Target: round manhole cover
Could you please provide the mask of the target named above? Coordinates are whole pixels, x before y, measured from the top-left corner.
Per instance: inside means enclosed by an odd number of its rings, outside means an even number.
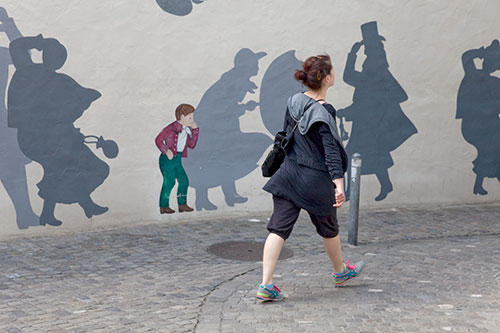
[[[227,259],[237,260],[244,261],[262,261],[264,243],[260,242],[246,241],[230,241],[228,242],[216,243],[207,248],[207,252],[208,252],[222,258]],[[293,257],[293,251],[285,247],[283,247],[280,255],[279,260],[287,259]]]

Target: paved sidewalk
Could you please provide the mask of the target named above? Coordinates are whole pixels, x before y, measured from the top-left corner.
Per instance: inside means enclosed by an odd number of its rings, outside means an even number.
[[[363,211],[360,218],[360,247],[344,246],[344,255],[354,261],[364,260],[368,263],[363,275],[349,286],[334,289],[328,259],[322,248],[322,241],[305,215],[301,218],[286,246],[294,251],[295,257],[279,262],[275,281],[289,297],[284,302],[273,304],[256,302],[254,296],[261,272],[259,263],[234,261],[215,257],[204,250],[212,244],[229,240],[262,241],[267,236],[265,215],[214,221],[172,222],[114,230],[0,242],[0,332],[164,332],[371,332],[500,332],[500,205],[478,205]],[[347,230],[347,209],[341,209],[341,232]]]

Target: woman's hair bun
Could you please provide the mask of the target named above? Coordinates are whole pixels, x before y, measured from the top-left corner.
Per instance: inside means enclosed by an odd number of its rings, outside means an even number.
[[[301,70],[296,70],[295,74],[294,76],[296,80],[302,82],[306,82],[307,80],[307,73],[305,71]]]
[[[332,68],[331,60],[328,55],[311,56],[304,62],[302,66],[302,70],[296,70],[294,76],[296,80],[300,82],[304,85],[313,90],[321,88],[322,84],[322,80],[331,72]]]

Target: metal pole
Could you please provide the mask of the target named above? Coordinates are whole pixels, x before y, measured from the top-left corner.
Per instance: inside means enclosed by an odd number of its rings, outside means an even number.
[[[362,157],[358,152],[352,155],[351,163],[350,196],[350,216],[348,230],[348,243],[352,245],[357,245],[358,241],[358,228],[359,208],[360,186],[361,167],[362,163]]]

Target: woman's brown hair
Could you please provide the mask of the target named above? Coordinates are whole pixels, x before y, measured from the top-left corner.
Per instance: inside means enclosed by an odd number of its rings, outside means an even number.
[[[187,115],[194,112],[194,107],[188,104],[181,104],[176,108],[175,113],[177,121],[178,120],[180,120],[182,115],[186,116]]]
[[[322,87],[322,80],[331,72],[332,68],[331,60],[329,55],[319,55],[317,56],[311,56],[303,63],[302,70],[297,70],[294,75],[295,79],[312,90],[316,90]]]

